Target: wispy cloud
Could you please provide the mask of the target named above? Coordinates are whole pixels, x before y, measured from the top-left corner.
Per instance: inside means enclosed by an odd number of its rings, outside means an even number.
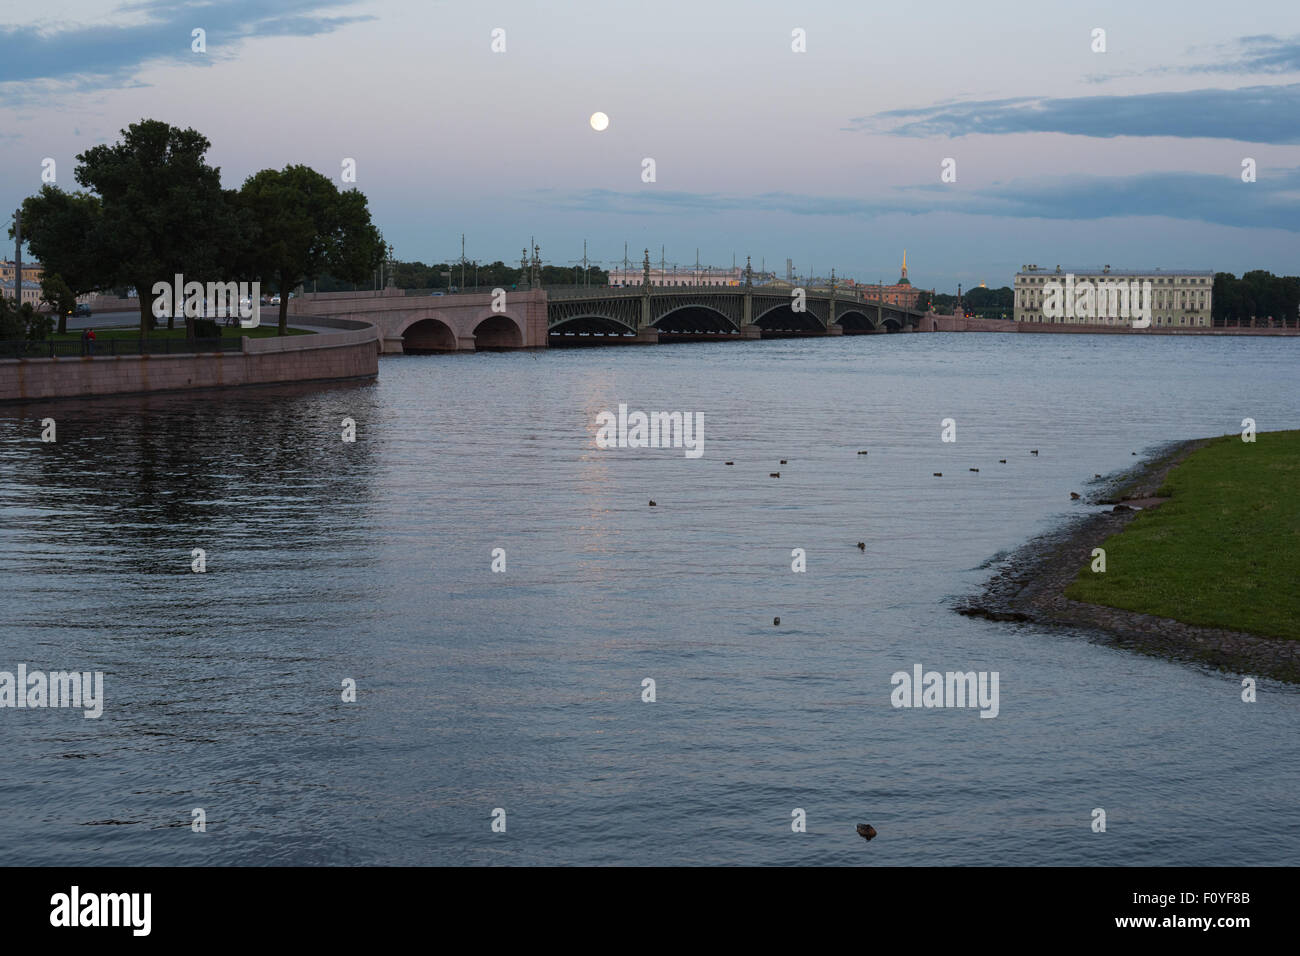
[[[1269,34],[1242,37],[1216,47],[1214,61],[1186,67],[1187,72],[1250,74],[1272,74],[1300,72],[1300,36],[1285,37]]]
[[[901,187],[878,198],[813,196],[788,193],[766,193],[749,196],[646,190],[623,192],[602,189],[534,194],[532,201],[572,211],[626,215],[708,215],[743,211],[815,216],[871,217],[890,214],[922,215],[936,212],[1023,219],[1094,220],[1122,217],[1160,217],[1245,228],[1276,228],[1300,234],[1300,168],[1261,171],[1256,183],[1243,183],[1237,174],[1213,175],[1183,172],[1161,172],[1125,177],[1059,177],[1048,180],[1005,183],[977,189],[958,189],[940,184]]]
[[[1270,75],[1300,73],[1300,37],[1280,37],[1271,33],[1237,38],[1226,42],[1188,50],[1188,57],[1202,60],[1180,66],[1164,65],[1138,70],[1126,70],[1113,73],[1088,75],[1084,79],[1090,83],[1101,83],[1141,76],[1195,74]]]
[[[851,129],[914,137],[1047,132],[1107,138],[1118,136],[1204,138],[1275,144],[1300,144],[1300,84],[1110,96],[1104,95],[1061,98],[1022,98],[968,102],[910,109],[891,110],[851,120]]]
[[[233,0],[214,4],[208,0],[152,0],[120,6],[115,13],[123,22],[97,25],[61,24],[50,26],[0,25],[0,88],[19,83],[37,83],[37,90],[48,94],[128,86],[144,64],[167,59],[206,66],[211,60],[191,53],[191,32],[196,26],[205,30],[209,56],[230,55],[244,39],[265,36],[311,36],[330,32],[352,23],[375,19],[370,16],[326,16],[323,11],[351,4],[352,0]]]

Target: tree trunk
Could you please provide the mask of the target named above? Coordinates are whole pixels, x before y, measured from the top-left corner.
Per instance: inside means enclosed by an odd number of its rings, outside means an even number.
[[[152,326],[151,325],[152,314],[151,309],[152,304],[143,293],[139,293],[140,325],[140,338],[142,342],[147,336]],[[144,288],[144,285],[137,285],[137,290]]]
[[[279,283],[281,289],[280,294],[278,329],[278,335],[283,336],[287,335],[287,320],[288,292],[285,288],[286,282]]]
[[[66,334],[67,330],[67,314],[65,310],[61,308],[59,311],[59,318],[57,332],[60,336]]]

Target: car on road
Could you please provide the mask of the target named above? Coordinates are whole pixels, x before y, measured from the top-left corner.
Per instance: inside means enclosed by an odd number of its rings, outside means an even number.
[[[76,317],[89,317],[92,315],[92,311],[88,304],[82,303],[78,303],[75,307],[71,314]]]
[[[275,306],[280,305],[281,301],[281,295],[277,293],[271,297],[270,305]]]
[[[432,296],[445,296],[445,292],[438,290],[439,291],[434,291],[429,294]]]

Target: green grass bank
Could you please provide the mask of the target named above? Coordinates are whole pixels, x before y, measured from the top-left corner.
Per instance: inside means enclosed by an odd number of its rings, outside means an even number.
[[[1160,616],[1196,625],[1224,628],[1266,636],[1300,640],[1300,431],[1258,433],[1253,444],[1234,434],[1213,440],[1170,471],[1157,496],[1170,498],[1158,507],[1142,511],[1123,530],[1099,544],[1106,552],[1106,572],[1098,573],[1085,566],[1065,591],[1069,599]]]

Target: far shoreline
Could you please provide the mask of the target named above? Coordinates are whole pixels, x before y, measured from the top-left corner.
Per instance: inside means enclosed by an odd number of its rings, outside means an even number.
[[[1072,600],[1064,593],[1081,569],[1090,563],[1092,549],[1110,536],[1123,530],[1139,512],[1123,508],[1075,518],[1061,527],[1033,539],[1012,554],[978,594],[958,602],[957,613],[996,620],[1085,629],[1106,643],[1151,655],[1211,666],[1220,670],[1300,684],[1300,642],[1222,628],[1193,625],[1174,619]],[[1103,489],[1089,496],[1089,504],[1121,505],[1134,509],[1159,504],[1155,496],[1170,471],[1211,440],[1203,438],[1170,443],[1132,469],[1110,476]]]

